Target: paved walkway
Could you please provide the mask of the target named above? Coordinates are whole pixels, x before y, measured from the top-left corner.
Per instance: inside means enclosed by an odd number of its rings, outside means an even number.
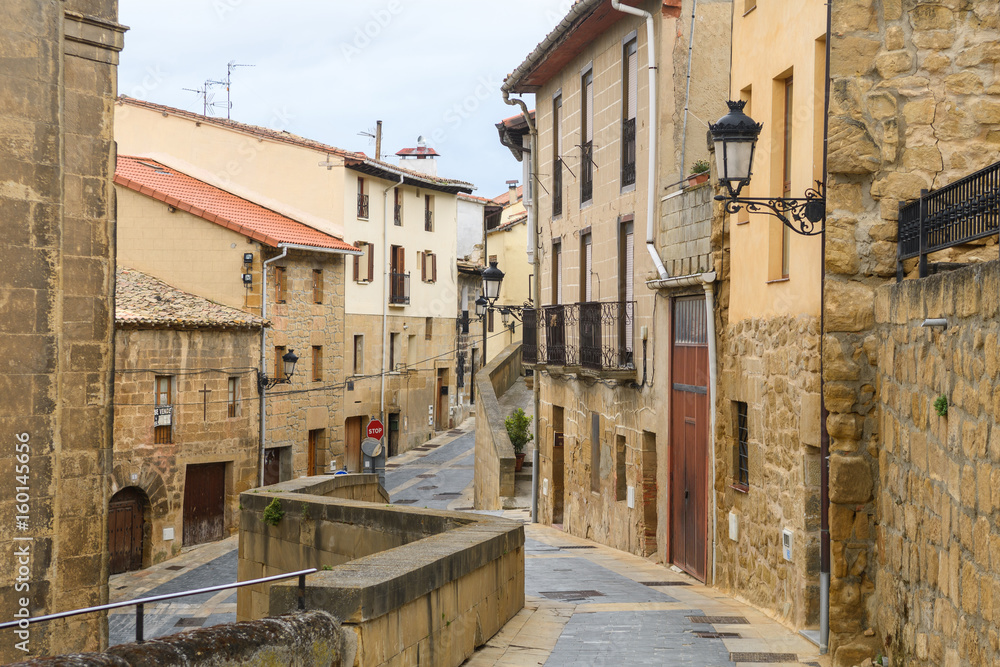
[[[491,513],[526,522],[525,569],[526,607],[465,663],[469,667],[514,666],[582,667],[599,666],[669,665],[707,667],[773,665],[829,665],[829,658],[819,658],[816,646],[760,612],[671,569],[645,559],[569,535],[548,526],[529,524],[530,472],[519,479],[519,509]],[[457,429],[441,434],[421,447],[390,459],[385,479],[393,502],[422,507],[469,511],[472,505],[473,423],[470,419]],[[109,582],[112,601],[193,589],[236,580],[237,537],[185,550],[178,557],[144,570],[112,576]],[[235,590],[158,604],[146,610],[146,638],[235,620]],[[110,613],[109,620],[111,645],[134,640],[134,609]]]

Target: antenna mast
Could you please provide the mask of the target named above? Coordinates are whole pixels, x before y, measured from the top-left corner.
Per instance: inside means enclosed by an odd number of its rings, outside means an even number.
[[[234,59],[227,64],[227,76],[224,85],[226,86],[227,98],[227,119],[231,119],[231,111],[232,107],[231,96],[231,75],[234,69],[241,67],[253,67],[256,65],[248,64],[238,64]]]

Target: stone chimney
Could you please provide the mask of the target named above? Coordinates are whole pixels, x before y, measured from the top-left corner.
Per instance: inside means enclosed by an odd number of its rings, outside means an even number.
[[[429,148],[426,144],[426,140],[422,135],[417,138],[417,148],[405,148],[396,153],[399,158],[399,166],[431,176],[437,176],[437,167],[436,158],[440,156],[433,148]]]
[[[518,202],[517,190],[519,181],[515,179],[506,181],[509,191],[509,196],[508,205],[512,205]]]

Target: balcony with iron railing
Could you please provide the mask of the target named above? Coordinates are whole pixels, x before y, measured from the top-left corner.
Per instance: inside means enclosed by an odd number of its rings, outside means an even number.
[[[357,217],[361,219],[369,219],[369,195],[359,193],[357,203]]]
[[[525,309],[523,316],[522,343],[523,362],[530,366],[545,367],[549,370],[593,374],[603,377],[634,378],[636,371],[634,353],[634,302],[585,302],[572,304],[545,306],[539,309]]]
[[[926,277],[929,273],[928,254],[975,241],[1000,233],[1000,163],[999,162],[934,191],[922,190],[919,200],[900,203],[898,225],[897,282],[904,278],[904,260],[918,258],[918,277]]]
[[[410,304],[410,273],[390,273],[389,278],[390,282],[389,287],[389,304],[399,306]]]

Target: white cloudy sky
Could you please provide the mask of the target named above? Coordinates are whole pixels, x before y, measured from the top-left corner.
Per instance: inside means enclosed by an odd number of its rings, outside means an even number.
[[[418,134],[440,139],[428,142],[440,152],[439,174],[475,183],[481,196],[502,194],[507,179],[520,178],[520,166],[499,143],[494,123],[518,111],[502,102],[498,86],[565,14],[572,0],[507,0],[498,3],[475,0],[120,0],[120,21],[129,26],[119,72],[119,90],[123,94],[201,113],[201,97],[183,88],[200,88],[207,79],[224,79],[228,61],[255,65],[235,70],[232,81],[233,120],[286,130],[346,149],[374,154],[374,146],[357,133],[374,128],[376,119],[384,121],[383,154],[415,145]],[[219,86],[214,101],[225,103],[225,90]],[[225,117],[224,105],[216,111]]]

